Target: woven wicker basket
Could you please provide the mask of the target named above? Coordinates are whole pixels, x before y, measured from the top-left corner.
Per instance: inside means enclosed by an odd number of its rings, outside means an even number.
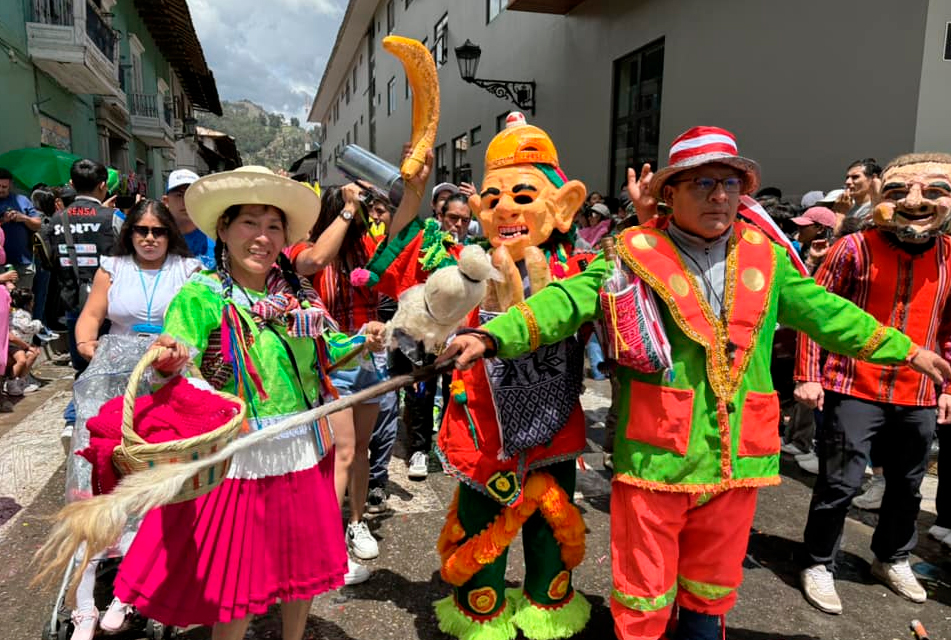
[[[149,366],[164,352],[160,349],[151,349],[144,355],[131,374],[124,396],[121,444],[115,448],[112,455],[113,463],[123,476],[160,465],[193,461],[212,455],[237,438],[245,416],[246,408],[244,401],[231,394],[215,391],[220,396],[238,405],[239,409],[229,421],[213,430],[193,437],[161,443],[148,443],[134,431],[133,425],[136,394],[141,377]],[[196,474],[185,482],[173,502],[180,502],[192,499],[211,491],[224,479],[230,466],[230,458]]]

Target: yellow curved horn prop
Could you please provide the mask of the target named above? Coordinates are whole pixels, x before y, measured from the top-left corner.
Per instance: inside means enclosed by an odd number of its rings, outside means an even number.
[[[406,180],[412,179],[424,166],[427,152],[431,150],[435,142],[440,112],[438,76],[434,60],[428,49],[420,41],[400,36],[386,36],[382,42],[383,48],[400,60],[404,68],[413,97],[413,117],[410,155],[403,161],[400,168],[402,177]]]

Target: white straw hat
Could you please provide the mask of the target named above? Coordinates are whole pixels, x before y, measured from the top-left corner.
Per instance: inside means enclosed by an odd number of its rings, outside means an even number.
[[[231,171],[208,175],[200,178],[189,186],[185,194],[185,203],[189,216],[197,227],[212,239],[217,238],[217,221],[228,207],[235,205],[250,204],[269,205],[281,209],[286,217],[286,237],[288,244],[307,238],[317,219],[320,209],[320,199],[313,189],[302,183],[275,174],[267,168],[260,166],[244,166]]]

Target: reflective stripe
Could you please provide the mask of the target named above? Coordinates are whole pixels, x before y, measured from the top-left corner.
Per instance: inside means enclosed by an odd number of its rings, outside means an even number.
[[[653,598],[641,597],[625,594],[617,589],[613,590],[612,595],[614,599],[624,606],[628,608],[640,611],[657,611],[673,605],[677,590],[676,582],[667,592]]]
[[[717,600],[728,596],[736,589],[697,581],[690,580],[682,576],[678,576],[678,583],[685,589],[693,594],[708,600]]]

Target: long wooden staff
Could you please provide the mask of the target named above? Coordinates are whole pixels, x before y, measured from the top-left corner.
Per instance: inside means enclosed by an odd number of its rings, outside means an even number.
[[[52,517],[55,523],[47,539],[34,555],[34,562],[42,567],[32,584],[48,582],[64,573],[81,545],[85,544],[83,561],[70,582],[69,593],[73,594],[84,569],[91,560],[118,540],[129,516],[143,516],[152,509],[172,502],[184,482],[197,473],[282,432],[295,428],[452,369],[455,361],[449,361],[419,368],[410,373],[393,377],[351,395],[294,415],[266,428],[234,441],[214,455],[197,461],[162,465],[124,477],[112,492],[69,504]]]

